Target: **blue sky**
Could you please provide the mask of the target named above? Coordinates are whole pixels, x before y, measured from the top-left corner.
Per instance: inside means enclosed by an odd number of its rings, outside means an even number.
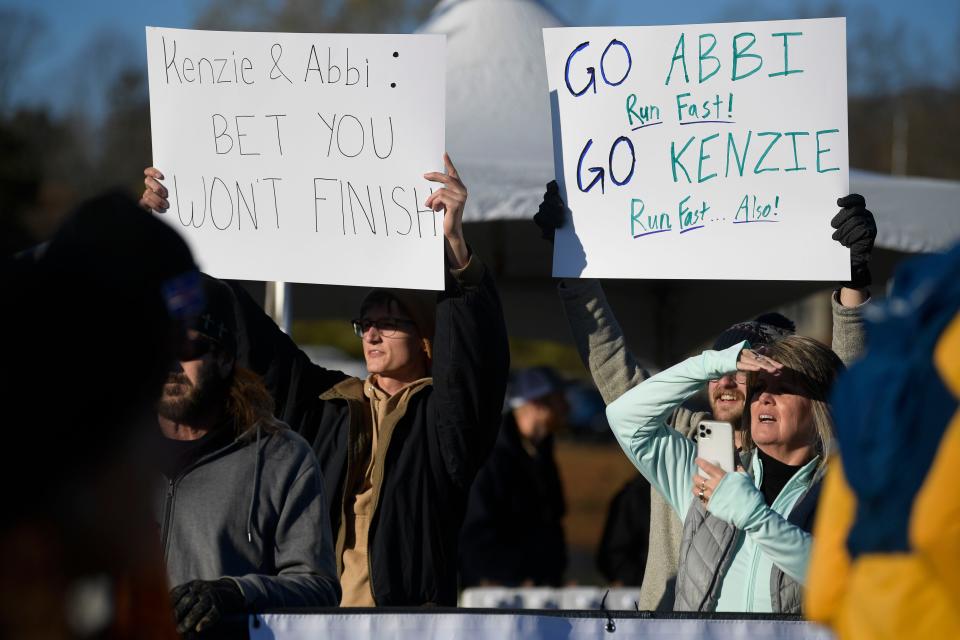
[[[24,66],[14,95],[17,102],[50,103],[59,109],[81,106],[95,111],[110,71],[133,60],[143,63],[145,57],[144,26],[191,27],[204,4],[203,0],[174,0],[167,2],[133,0],[1,0],[0,6],[37,13],[45,24],[44,36],[34,55]],[[884,55],[883,33],[889,33],[894,23],[901,22],[912,67],[940,84],[960,76],[960,3],[956,0],[927,0],[908,2],[901,0],[844,0],[831,4],[843,6],[848,19],[848,49],[869,38],[865,25],[876,25],[880,36],[869,43],[877,55]],[[767,0],[715,0],[711,2],[667,3],[644,0],[546,0],[571,24],[677,24],[734,20],[806,17],[830,5],[829,0],[798,0],[794,2]]]

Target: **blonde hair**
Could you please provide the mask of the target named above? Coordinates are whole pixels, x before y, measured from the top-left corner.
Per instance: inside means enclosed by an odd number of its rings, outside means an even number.
[[[828,399],[831,388],[838,375],[845,370],[843,363],[833,351],[814,339],[805,336],[793,335],[779,340],[764,348],[762,352],[766,356],[781,363],[793,376],[793,380],[804,396],[810,399],[816,441],[814,446],[824,461],[832,448],[834,427]],[[757,383],[757,374],[752,373],[748,376],[746,400],[743,413],[743,449],[748,450],[754,447],[750,426],[752,422],[750,411],[751,399]]]

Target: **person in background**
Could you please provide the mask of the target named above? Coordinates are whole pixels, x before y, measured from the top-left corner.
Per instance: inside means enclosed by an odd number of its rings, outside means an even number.
[[[625,483],[611,501],[608,509],[607,516],[597,553],[596,562],[598,570],[611,585],[618,587],[622,586],[639,587],[642,582],[648,558],[650,507],[650,484],[642,475],[638,474],[634,478]]]
[[[342,591],[341,606],[455,606],[457,601],[457,544],[470,486],[496,440],[509,367],[509,351],[501,303],[491,274],[466,243],[462,221],[467,191],[448,156],[443,156],[447,173],[429,172],[424,178],[444,185],[429,196],[424,206],[443,213],[445,291],[439,292],[375,289],[366,296],[352,325],[361,343],[369,376],[360,380],[316,365],[264,312],[240,286],[229,282],[237,300],[238,362],[262,376],[275,402],[275,415],[310,442],[321,463],[326,481],[327,508]],[[165,211],[169,205],[158,169],[147,168],[141,207]]]
[[[960,464],[960,249],[958,245],[946,254],[917,257],[898,269],[888,298],[867,313],[868,352],[838,383],[833,398],[839,445],[838,454],[831,460],[817,517],[806,598],[806,616],[829,626],[840,640],[912,640],[960,637],[960,495],[953,487]]]
[[[594,382],[608,405],[650,376],[626,346],[626,340],[599,281],[591,279],[563,279],[558,284],[558,290],[577,349]],[[877,231],[875,221],[862,196],[853,193],[837,200],[840,210],[831,221],[833,240],[850,249],[851,279],[832,293],[833,331],[832,348],[844,363],[850,363],[860,356],[864,348],[863,311],[870,298],[869,286],[872,282],[869,264]],[[639,602],[641,610],[672,611],[683,524],[658,491],[651,487],[650,508],[649,548]],[[712,405],[712,413],[706,413],[693,406],[680,406],[667,422],[683,435],[691,436],[700,420],[714,418],[729,421],[736,427],[743,412],[746,386],[731,373],[704,384]],[[746,339],[756,346],[793,333],[793,323],[777,313],[775,317],[758,318],[745,326],[735,325],[715,342],[714,348],[730,347],[737,339]],[[556,182],[550,181],[534,221],[540,228],[544,239],[552,243],[556,230],[566,224],[567,212]]]
[[[156,500],[156,510],[178,632],[199,632],[215,626],[224,615],[260,612],[269,608],[295,608],[336,606],[340,598],[321,470],[308,443],[273,416],[273,401],[258,375],[236,363],[236,326],[233,295],[227,284],[204,276],[205,305],[170,372],[157,408],[159,427],[155,445],[156,463],[165,480]]]
[[[566,512],[562,484],[554,456],[554,434],[565,426],[568,409],[561,379],[552,368],[536,367],[517,372],[509,387],[507,404],[509,409],[503,420],[495,447],[473,483],[460,539],[461,586],[561,586],[567,563],[567,555],[562,520]]]

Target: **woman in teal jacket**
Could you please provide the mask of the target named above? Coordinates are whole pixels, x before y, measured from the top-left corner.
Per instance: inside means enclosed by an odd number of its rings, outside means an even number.
[[[833,352],[814,340],[792,335],[757,353],[745,341],[722,351],[706,351],[652,377],[620,397],[606,409],[610,424],[625,453],[685,522],[674,610],[799,613],[811,543],[810,532],[822,465],[831,442],[832,424],[826,398],[834,379],[844,366]],[[736,473],[725,473],[721,468],[696,457],[696,444],[669,427],[666,422],[672,411],[711,380],[717,380],[729,374],[748,384],[746,407],[743,414],[741,464]],[[698,476],[698,467],[709,477]]]

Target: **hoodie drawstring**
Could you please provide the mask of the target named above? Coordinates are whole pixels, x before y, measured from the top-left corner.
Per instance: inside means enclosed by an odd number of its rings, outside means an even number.
[[[261,443],[261,428],[259,422],[256,427],[256,439],[255,456],[253,474],[253,490],[251,494],[250,504],[248,509],[247,526],[246,530],[248,542],[252,543],[252,526],[255,500],[259,490],[260,464],[261,453],[260,449]]]

